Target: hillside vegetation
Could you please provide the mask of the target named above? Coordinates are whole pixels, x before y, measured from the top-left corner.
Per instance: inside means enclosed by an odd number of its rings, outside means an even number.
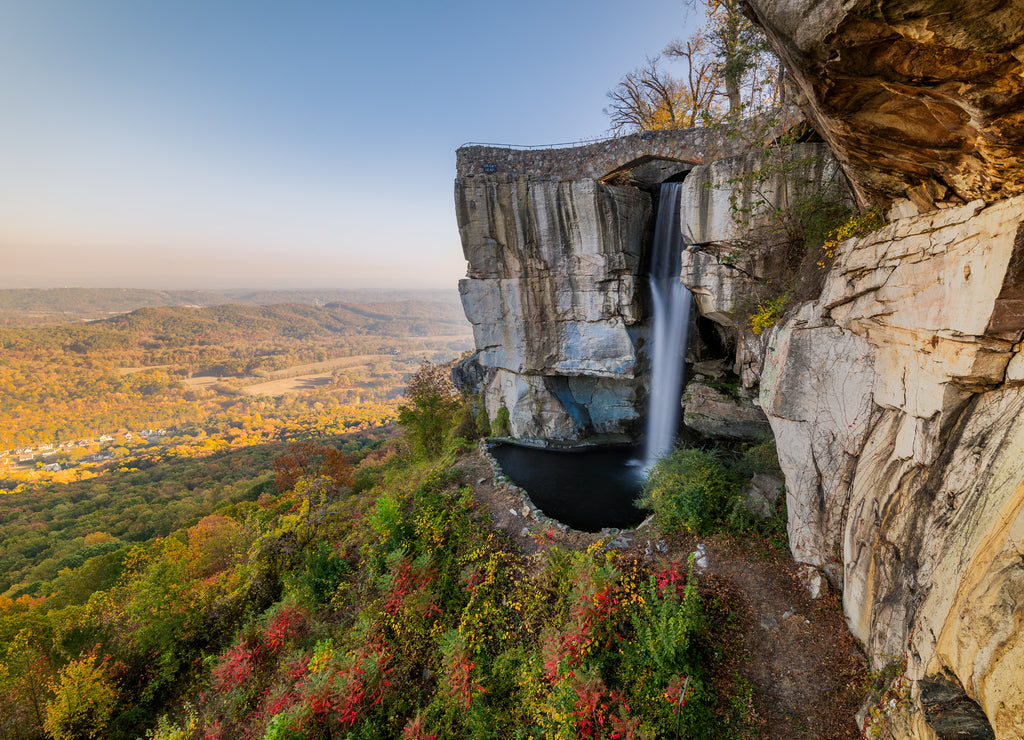
[[[201,307],[228,304],[259,306],[283,303],[323,305],[334,302],[352,303],[412,301],[458,304],[458,293],[454,290],[396,290],[374,289],[344,290],[222,290],[218,291],[76,288],[53,288],[49,289],[0,289],[0,326],[24,326],[56,324],[80,320],[94,320],[132,311],[144,307],[177,306]]]
[[[414,382],[402,418],[413,437],[425,427],[440,433],[441,446],[412,444],[405,439],[353,450],[354,468],[330,446],[313,442],[284,449],[260,480],[249,461],[237,484],[205,517],[168,535],[134,543],[94,531],[83,536],[76,561],[28,594],[0,600],[0,738],[276,738],[639,737],[743,735],[749,711],[737,686],[712,680],[713,665],[726,654],[727,614],[703,597],[692,564],[593,547],[575,552],[542,541],[532,557],[492,530],[474,499],[476,448],[454,434],[476,435],[483,426],[463,399],[432,383]]]
[[[471,346],[469,327],[457,305],[406,301],[398,303],[333,304],[321,307],[298,304],[266,306],[223,305],[204,308],[164,307],[143,309],[101,321],[48,327],[0,329],[0,450],[69,441],[143,428],[205,424],[215,419],[261,416],[264,420],[291,416],[285,392],[307,388],[319,394],[322,407],[393,403],[405,378],[424,357],[451,356]],[[245,387],[288,375],[290,368],[349,357],[360,357],[358,365],[314,372],[305,385],[285,386],[251,399],[242,397]]]

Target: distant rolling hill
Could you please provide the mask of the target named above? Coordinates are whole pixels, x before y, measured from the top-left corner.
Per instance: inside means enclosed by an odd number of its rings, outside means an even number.
[[[213,306],[227,304],[258,306],[281,304],[304,304],[321,306],[334,303],[351,304],[400,304],[404,302],[422,303],[427,302],[457,305],[459,300],[457,290],[397,290],[377,289],[355,290],[237,290],[215,291],[175,291],[132,289],[55,288],[51,289],[0,289],[0,325],[15,326],[48,325],[109,317],[147,307],[178,306]]]
[[[401,301],[396,303],[332,304],[323,307],[306,304],[280,304],[265,306],[229,304],[201,307],[169,306],[147,307],[104,319],[55,325],[0,328],[0,348],[22,352],[45,351],[68,351],[87,354],[98,351],[120,356],[133,356],[140,352],[189,347],[200,349],[204,355],[240,350],[246,346],[268,342],[296,347],[325,342],[335,343],[343,337],[357,338],[470,336],[471,328],[458,304],[422,301]]]
[[[427,336],[468,333],[469,325],[458,304],[417,301],[402,301],[395,303],[370,303],[360,304],[332,303],[326,306],[293,303],[257,306],[226,304],[198,308],[177,306],[148,307],[92,323],[95,328],[102,327],[136,336],[183,338],[191,343],[200,338],[223,340],[269,338],[276,336],[297,337],[331,334],[385,336]]]

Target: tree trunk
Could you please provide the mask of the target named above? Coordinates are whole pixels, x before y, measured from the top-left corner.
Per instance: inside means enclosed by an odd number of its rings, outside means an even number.
[[[729,111],[731,116],[735,117],[739,117],[742,105],[742,101],[739,80],[730,76],[726,76],[725,81],[727,95],[729,102]]]

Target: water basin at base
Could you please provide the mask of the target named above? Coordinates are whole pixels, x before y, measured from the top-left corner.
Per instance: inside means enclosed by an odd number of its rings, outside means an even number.
[[[646,513],[634,507],[633,502],[641,492],[644,476],[643,468],[637,462],[639,451],[629,448],[584,448],[573,450],[549,450],[502,443],[491,446],[490,451],[507,477],[527,492],[534,503],[544,514],[577,530],[595,532],[607,527],[630,528],[643,521]]]

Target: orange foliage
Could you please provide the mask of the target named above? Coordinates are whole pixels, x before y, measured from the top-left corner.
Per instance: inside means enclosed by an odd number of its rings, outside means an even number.
[[[353,469],[344,454],[335,448],[310,441],[301,441],[288,446],[283,454],[274,461],[275,484],[280,491],[290,490],[300,478],[312,478],[323,477],[332,481],[338,486],[350,486],[353,481]]]

